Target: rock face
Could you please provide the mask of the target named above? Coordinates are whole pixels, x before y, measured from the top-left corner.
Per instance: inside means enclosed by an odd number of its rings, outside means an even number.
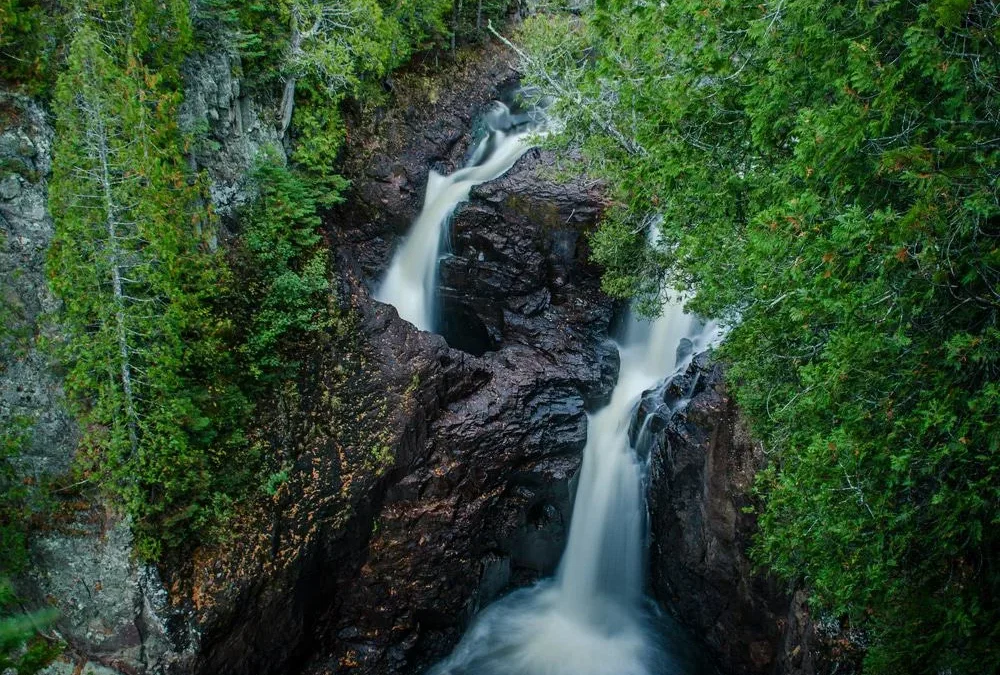
[[[276,113],[254,99],[245,92],[237,73],[241,67],[238,57],[222,52],[209,52],[187,61],[184,67],[185,98],[180,111],[180,124],[185,130],[195,133],[198,141],[192,149],[190,160],[196,170],[206,170],[211,180],[210,193],[216,212],[226,216],[253,196],[254,192],[249,180],[249,174],[255,162],[268,153],[284,159],[284,148],[276,125]]]
[[[7,422],[16,418],[26,418],[32,426],[31,442],[21,459],[25,473],[36,479],[47,473],[63,472],[67,469],[75,441],[75,428],[64,406],[60,381],[51,370],[48,356],[40,349],[39,340],[46,328],[44,319],[59,306],[47,286],[45,268],[46,252],[53,233],[53,223],[47,209],[47,181],[51,168],[52,128],[43,111],[27,98],[0,93],[0,244],[0,275],[5,326],[10,332],[0,350],[0,420]]]
[[[168,602],[168,594],[155,567],[138,564],[134,559],[131,533],[127,523],[109,517],[96,506],[74,512],[72,528],[35,537],[32,547],[32,583],[61,611],[57,629],[70,645],[62,661],[51,668],[52,675],[62,672],[68,664],[104,664],[124,673],[183,673],[188,671],[198,646],[198,637],[194,627],[175,615]]]
[[[31,539],[31,571],[18,583],[22,595],[39,605],[54,606],[61,614],[56,629],[69,646],[64,658],[49,668],[53,674],[74,672],[75,667],[102,673],[107,665],[122,673],[190,673],[199,649],[199,625],[183,607],[175,608],[156,568],[135,562],[129,526],[95,499],[69,491],[60,492],[55,520]],[[53,235],[53,222],[47,207],[47,185],[51,167],[53,128],[43,109],[27,98],[0,92],[0,257],[3,303],[12,332],[0,349],[0,424],[21,418],[30,424],[30,443],[18,462],[26,479],[35,482],[68,473],[79,434],[64,401],[60,379],[50,356],[39,347],[40,339],[58,330],[49,320],[59,305],[47,286],[45,267],[46,250]],[[203,131],[203,144],[193,149],[192,165],[209,170],[215,207],[225,215],[249,197],[245,174],[261,152],[283,152],[274,127],[253,100],[243,95],[228,56],[211,53],[187,65],[187,95],[180,121],[189,129]]]
[[[750,437],[734,401],[727,395],[721,366],[701,354],[686,372],[676,377],[659,396],[649,395],[642,402],[643,411],[653,411],[657,440],[651,451],[650,509],[652,532],[650,563],[652,590],[661,603],[699,638],[727,675],[810,675],[814,673],[855,672],[849,659],[838,658],[838,641],[848,646],[837,626],[816,625],[805,607],[805,594],[786,587],[766,575],[754,572],[746,554],[757,520],[748,507],[754,506],[751,491],[755,474],[764,466],[763,448]]]
[[[455,218],[455,249],[444,270],[447,337],[419,332],[368,294],[389,261],[390,251],[420,208],[428,168],[451,171],[462,163],[475,117],[515,78],[501,50],[489,48],[431,78],[417,71],[394,82],[396,105],[356,118],[351,133],[368,141],[351,145],[345,164],[355,186],[347,208],[330,221],[330,236],[338,257],[342,301],[353,318],[352,337],[318,353],[284,410],[267,412],[280,422],[266,442],[289,458],[288,479],[275,493],[247,505],[220,543],[155,569],[135,562],[128,527],[98,503],[77,496],[56,525],[34,537],[30,594],[62,610],[57,628],[71,646],[66,658],[50,668],[53,674],[83,669],[152,674],[310,672],[398,673],[410,671],[448,651],[475,610],[507,587],[552,571],[564,546],[574,476],[585,441],[586,411],[608,396],[617,372],[617,354],[606,334],[612,311],[586,261],[580,230],[593,222],[601,204],[591,184],[558,185],[539,176],[546,159],[533,152],[503,180],[479,190]],[[5,124],[0,151],[24,169],[0,175],[0,206],[5,228],[3,274],[15,282],[10,299],[36,336],[42,314],[57,307],[44,282],[44,254],[53,229],[45,204],[52,132],[42,112],[27,101],[4,101],[17,111],[16,124]],[[230,214],[251,195],[245,175],[259,153],[282,150],[267,112],[242,92],[228,57],[210,54],[187,65],[183,124],[206,140],[192,151],[192,166],[209,171],[216,208]],[[64,472],[71,462],[76,436],[48,362],[29,339],[24,356],[4,364],[3,414],[32,414],[38,430],[26,462],[36,471]]]
[[[445,257],[440,265],[442,332],[449,343],[479,355],[504,343],[541,344],[559,338],[561,317],[546,310],[551,306],[577,303],[580,287],[571,281],[579,266],[585,267],[586,252],[581,241],[582,230],[595,221],[601,207],[599,186],[581,176],[568,183],[556,183],[542,177],[545,168],[553,165],[551,153],[532,149],[512,171],[497,180],[474,188],[469,203],[461,207],[453,220],[452,255]]]

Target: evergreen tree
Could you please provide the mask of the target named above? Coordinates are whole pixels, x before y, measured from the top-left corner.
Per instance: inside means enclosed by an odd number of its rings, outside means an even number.
[[[136,524],[142,553],[157,556],[162,542],[177,544],[182,532],[197,532],[210,523],[214,511],[227,500],[216,472],[240,440],[238,430],[246,402],[227,381],[229,365],[219,337],[224,328],[211,314],[211,299],[218,293],[220,262],[206,247],[212,224],[202,206],[198,184],[185,171],[175,119],[178,96],[140,62],[127,38],[101,34],[93,21],[85,20],[78,28],[56,90],[57,137],[50,197],[57,228],[50,255],[51,286],[64,301],[64,320],[71,333],[64,352],[70,364],[67,391],[78,402],[94,454],[94,466],[111,490],[121,495]]]

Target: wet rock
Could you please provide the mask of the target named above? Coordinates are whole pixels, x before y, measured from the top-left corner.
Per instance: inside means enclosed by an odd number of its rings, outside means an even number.
[[[559,185],[541,175],[549,156],[533,152],[497,186],[483,188],[455,217],[453,254],[442,273],[458,319],[450,338],[417,331],[390,307],[372,301],[369,291],[388,264],[392,249],[420,207],[429,166],[452,172],[467,156],[474,119],[515,75],[508,65],[509,55],[491,46],[478,58],[457,65],[438,80],[396,78],[397,105],[352,122],[352,135],[372,142],[351,144],[344,164],[354,184],[348,208],[330,215],[328,231],[337,257],[339,295],[357,337],[349,352],[322,349],[312,356],[288,409],[263,411],[274,419],[267,442],[290,458],[289,479],[273,497],[255,496],[229,524],[229,537],[155,570],[134,561],[127,526],[93,503],[81,507],[66,528],[37,538],[34,583],[40,597],[51,595],[64,614],[60,627],[79,662],[137,675],[219,675],[270,672],[347,672],[386,675],[413,672],[450,650],[475,611],[511,586],[553,571],[564,544],[574,478],[585,441],[587,412],[608,398],[618,369],[617,351],[606,337],[612,308],[599,291],[596,270],[588,265],[582,229],[592,223],[599,206],[595,185]],[[184,126],[201,134],[191,162],[210,173],[217,209],[231,212],[251,196],[245,172],[259,154],[281,146],[267,112],[242,92],[230,57],[209,54],[187,64]],[[44,249],[51,234],[43,192],[20,179],[21,193],[0,204],[4,217],[17,204],[17,247],[8,248],[12,270],[27,256],[37,273],[16,297],[31,317],[53,304],[42,277]],[[3,390],[4,405],[53,416],[36,464],[66,467],[72,455],[73,428],[59,406],[58,379],[44,380],[47,365],[40,356],[31,373]],[[28,172],[46,168],[50,129],[27,140],[0,137],[0,147],[33,147],[34,154],[17,156]],[[22,377],[9,367],[3,377]]]
[[[666,387],[645,397],[639,408],[656,416],[656,441],[651,449],[649,502],[652,532],[650,569],[653,594],[684,625],[701,638],[723,672],[735,675],[782,674],[809,675],[815,673],[853,672],[851,665],[831,659],[805,605],[805,595],[752,568],[747,551],[756,528],[751,491],[755,475],[764,465],[763,449],[750,436],[736,405],[726,392],[722,367],[703,354]]]
[[[315,660],[309,672],[340,672],[346,662],[355,664],[359,672],[386,673],[407,672],[442,655],[453,645],[473,613],[515,580],[523,583],[554,570],[564,545],[571,504],[570,480],[577,471],[586,437],[585,392],[594,393],[603,381],[596,348],[568,366],[536,347],[513,343],[478,358],[448,347],[440,337],[418,332],[395,316],[394,309],[381,307],[375,315],[392,314],[381,327],[384,364],[420,362],[448,363],[446,372],[420,374],[418,416],[428,424],[410,435],[376,519],[378,529],[368,544],[366,561],[355,578],[344,584],[338,595],[331,634],[338,635],[349,625],[361,631],[355,639],[323,641],[331,653]],[[600,327],[591,326],[591,341],[601,334]],[[431,358],[409,351],[415,347],[428,351]]]
[[[405,114],[386,113],[378,134],[383,143],[374,156],[347,159],[347,166],[365,167],[365,177],[355,178],[353,206],[335,220],[354,225],[336,229],[342,268],[351,271],[350,292],[366,317],[362,329],[376,348],[389,390],[408,380],[414,363],[448,364],[419,374],[409,425],[368,542],[364,562],[352,577],[344,578],[318,641],[325,649],[312,658],[306,673],[416,673],[451,649],[475,611],[512,584],[522,584],[554,571],[565,543],[571,505],[571,481],[578,470],[586,439],[587,411],[607,400],[618,372],[618,353],[606,334],[612,315],[610,303],[599,291],[597,270],[587,264],[581,229],[591,224],[601,205],[596,184],[558,185],[541,175],[549,156],[530,152],[504,178],[479,188],[454,216],[451,253],[440,264],[443,337],[418,332],[392,309],[370,301],[369,293],[389,263],[391,250],[420,208],[428,168],[452,172],[464,159],[474,119],[512,78],[502,52],[491,52],[465,77],[454,78],[446,100],[409,106]]]

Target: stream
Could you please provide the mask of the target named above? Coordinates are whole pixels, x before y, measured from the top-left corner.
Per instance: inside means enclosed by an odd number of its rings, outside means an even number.
[[[651,321],[629,316],[618,342],[621,369],[609,403],[588,417],[588,432],[566,547],[555,577],[513,592],[482,610],[449,657],[429,670],[429,675],[692,675],[701,669],[685,638],[645,594],[648,528],[646,503],[648,436],[642,423],[633,443],[628,432],[643,392],[664,386],[671,376],[687,367],[694,355],[710,347],[721,337],[718,328],[685,312],[682,299],[667,300],[659,317]],[[498,102],[486,117],[488,134],[474,147],[466,166],[445,177],[432,170],[429,174],[424,205],[395,256],[375,297],[395,306],[400,316],[423,330],[434,330],[438,324],[435,309],[438,261],[446,244],[450,216],[476,185],[505,174],[530,147],[539,125],[536,116],[515,114]]]

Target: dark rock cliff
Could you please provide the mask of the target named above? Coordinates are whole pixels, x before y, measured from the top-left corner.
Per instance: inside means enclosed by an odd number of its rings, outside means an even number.
[[[578,468],[586,433],[586,410],[608,397],[617,372],[617,352],[607,338],[611,306],[599,292],[596,271],[587,264],[580,231],[594,221],[601,205],[597,194],[576,184],[559,185],[538,176],[545,160],[532,150],[503,178],[477,190],[454,216],[452,254],[442,262],[444,338],[417,332],[389,307],[372,305],[367,290],[387,264],[393,234],[403,231],[419,210],[428,167],[450,172],[462,162],[474,119],[513,76],[502,52],[492,51],[455,74],[445,101],[437,93],[398,91],[411,104],[399,115],[390,114],[377,122],[386,145],[347,164],[369,167],[366,181],[360,180],[339,251],[345,268],[356,270],[350,289],[365,318],[363,331],[377,348],[388,392],[411,387],[416,402],[409,416],[415,426],[402,440],[361,569],[331,609],[323,640],[330,653],[315,659],[308,672],[408,672],[448,651],[473,613],[506,587],[553,571],[562,550],[571,506],[569,481]],[[434,366],[414,370],[425,359]],[[397,87],[421,86],[412,80]]]
[[[805,603],[805,594],[753,569],[747,553],[756,529],[752,491],[755,475],[765,464],[764,448],[751,438],[734,400],[727,393],[721,365],[701,354],[685,372],[675,377],[659,396],[647,395],[641,406],[646,411],[654,411],[658,439],[651,451],[649,504],[651,520],[650,576],[654,596],[702,642],[726,675],[804,675],[855,672],[856,648],[846,639],[835,621],[814,622]]]

